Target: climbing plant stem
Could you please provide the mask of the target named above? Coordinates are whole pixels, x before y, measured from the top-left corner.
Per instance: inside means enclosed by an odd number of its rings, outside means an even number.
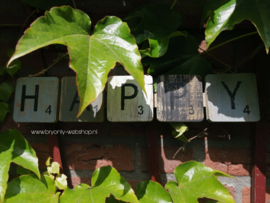
[[[173,9],[174,5],[176,4],[177,0],[175,0],[170,9]]]

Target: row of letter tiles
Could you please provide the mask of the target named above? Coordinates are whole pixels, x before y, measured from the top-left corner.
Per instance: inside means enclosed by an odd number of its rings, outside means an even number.
[[[157,93],[156,98],[157,120],[163,122],[201,122],[204,118],[203,99],[205,99],[206,107],[206,115],[207,119],[213,122],[257,122],[260,118],[256,82],[256,78],[254,74],[222,74],[218,75],[206,75],[205,98],[203,96],[203,86],[200,76],[192,75],[162,75],[157,77]],[[100,93],[96,100],[89,105],[81,115],[77,118],[79,107],[79,97],[76,84],[76,77],[63,77],[61,84],[61,88],[59,112],[58,116],[59,79],[55,77],[41,77],[39,78],[22,78],[18,79],[16,86],[14,112],[14,121],[19,122],[34,122],[53,123],[59,120],[63,122],[103,122],[105,113],[103,97],[103,93]],[[107,119],[111,122],[148,122],[152,121],[154,117],[153,96],[153,80],[152,76],[144,76],[145,86],[145,93],[133,78],[132,76],[113,76],[108,78],[107,89]]]

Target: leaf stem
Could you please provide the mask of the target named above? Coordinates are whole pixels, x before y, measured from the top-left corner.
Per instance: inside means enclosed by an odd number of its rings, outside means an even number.
[[[38,9],[36,9],[33,11],[32,12],[27,18],[22,26],[20,33],[22,33],[23,31],[23,29],[25,25],[31,16],[36,12],[38,12]],[[22,34],[20,34],[20,35],[21,35]]]
[[[245,37],[250,35],[257,34],[257,31],[256,31],[254,32],[253,32],[243,35],[237,37],[224,42],[216,46],[211,48],[204,52],[208,52],[213,50],[228,43],[241,38]],[[204,53],[203,51],[201,54]]]
[[[173,9],[174,5],[176,4],[177,0],[175,0],[170,9]]]
[[[45,69],[44,69],[38,73],[33,75],[29,75],[29,77],[35,77],[39,76],[43,74],[58,62],[63,58],[69,54],[67,53],[65,54],[64,54],[60,57],[55,60],[54,61],[52,64]]]
[[[72,0],[73,4],[75,9],[77,9],[76,5],[75,0]]]

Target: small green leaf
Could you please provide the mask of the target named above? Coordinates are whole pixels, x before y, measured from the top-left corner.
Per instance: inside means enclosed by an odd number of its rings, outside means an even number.
[[[9,66],[9,67],[6,68],[7,73],[13,78],[14,78],[14,74],[21,68],[21,64],[20,60],[16,59],[18,60],[14,60]]]
[[[40,173],[38,167],[38,159],[37,159],[35,151],[33,150],[29,144],[19,132],[18,130],[5,130],[7,131],[3,131],[0,135],[0,167],[1,165],[0,175],[1,179],[0,180],[0,202],[2,202],[3,201],[7,186],[8,174],[11,162],[12,162],[23,167],[32,171],[40,178]],[[17,191],[16,189],[14,192]]]
[[[45,163],[47,167],[50,166],[51,166],[51,157],[49,157],[46,161]]]
[[[32,173],[33,172],[29,170],[24,168],[19,165],[18,165],[16,169],[16,174],[21,175],[28,175]]]
[[[214,170],[210,168],[205,166],[201,163],[193,161],[189,161],[180,165],[176,167],[174,172],[177,182],[171,181],[168,182],[165,187],[169,191],[172,198],[174,202],[189,203],[198,203],[197,199],[206,197],[212,199],[222,202],[231,203],[235,203],[235,202],[227,189],[218,181],[216,176],[221,176],[232,177],[218,170]]]
[[[20,0],[23,2],[33,7],[40,8],[38,9],[44,10],[48,10],[55,6],[60,6],[65,5],[70,1],[68,0]]]
[[[0,102],[0,122],[4,122],[4,120],[6,116],[6,114],[10,112],[10,110],[8,104],[4,102]]]
[[[0,100],[6,101],[7,102],[14,91],[14,89],[12,85],[9,83],[5,82],[1,84],[0,85]]]
[[[60,172],[60,164],[57,162],[52,162],[50,167],[49,165],[47,168],[48,173],[51,174],[58,174],[59,176]]]
[[[131,12],[131,13],[123,20],[127,22],[131,29],[131,32],[136,39],[136,42],[139,44],[148,39],[150,47],[147,49],[141,51],[141,53],[145,54],[151,57],[159,57],[165,54],[167,50],[170,38],[186,35],[187,32],[177,31],[177,29],[181,23],[182,19],[179,13],[171,9],[167,5],[161,4],[154,4],[152,5],[147,5],[139,8]]]
[[[55,183],[57,187],[61,190],[65,190],[67,187],[67,176],[63,174],[59,175],[56,177]]]
[[[12,57],[13,53],[14,55],[15,49],[8,49],[7,54],[8,57]]]
[[[187,138],[184,135],[185,132],[188,131],[188,127],[183,123],[177,122],[171,123],[173,122],[169,123],[174,129],[172,133],[174,137],[186,143],[189,142]]]
[[[21,202],[28,203],[40,202],[45,203],[58,203],[58,200],[60,193],[55,193],[56,190],[54,182],[50,178],[45,176],[41,176],[41,180],[40,180],[33,174],[29,175],[20,176],[19,178],[17,178],[13,179],[12,181],[8,183],[8,186],[7,191],[5,197],[5,201],[2,203],[17,203]]]
[[[61,7],[56,7],[45,13],[45,16],[37,19],[25,33],[23,37],[19,41],[16,47],[16,51],[7,64],[9,64],[16,59],[40,48],[52,44],[60,44],[68,46],[70,60],[70,66],[77,74],[76,80],[80,102],[78,117],[89,104],[93,102],[104,89],[109,71],[115,66],[118,61],[134,78],[145,93],[144,82],[144,76],[143,67],[140,61],[141,56],[134,38],[130,33],[129,27],[117,17],[108,16],[97,23],[91,36],[90,37],[91,23],[89,16],[80,10],[74,9],[68,6]]]
[[[140,202],[141,203],[172,203],[172,200],[169,193],[162,187],[159,183],[151,181],[143,181],[139,183],[136,188],[136,194]]]

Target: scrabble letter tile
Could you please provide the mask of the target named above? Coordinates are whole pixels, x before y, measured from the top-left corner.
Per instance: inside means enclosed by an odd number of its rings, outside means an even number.
[[[147,97],[145,94],[137,83],[132,76],[113,76],[108,78],[107,99],[107,116],[109,121],[114,122],[128,122],[137,121],[142,122],[151,121],[153,118],[153,81],[152,76],[144,76],[145,82],[145,88],[147,93]]]
[[[76,81],[76,77],[66,77],[62,78],[61,88],[60,109],[59,116],[59,120],[65,122],[103,122],[104,120],[104,105],[102,101],[103,101],[103,93],[100,93],[97,99],[89,105],[81,115],[77,118],[77,116],[79,109],[79,97],[77,92]]]
[[[183,122],[181,121],[190,122],[199,122],[204,119],[203,104],[203,96],[202,83],[200,80],[200,76],[192,75],[160,75],[157,80],[157,120],[164,122]]]
[[[56,122],[58,118],[58,107],[59,85],[59,79],[55,77],[37,77],[35,78],[19,78],[16,84],[15,99],[14,112],[13,117],[15,122],[40,122],[49,123]]]
[[[205,92],[206,98],[206,110],[207,118],[213,122],[255,122],[260,120],[260,115],[258,99],[257,91],[256,78],[255,74],[249,73],[239,74],[228,74],[206,75],[206,88]]]

